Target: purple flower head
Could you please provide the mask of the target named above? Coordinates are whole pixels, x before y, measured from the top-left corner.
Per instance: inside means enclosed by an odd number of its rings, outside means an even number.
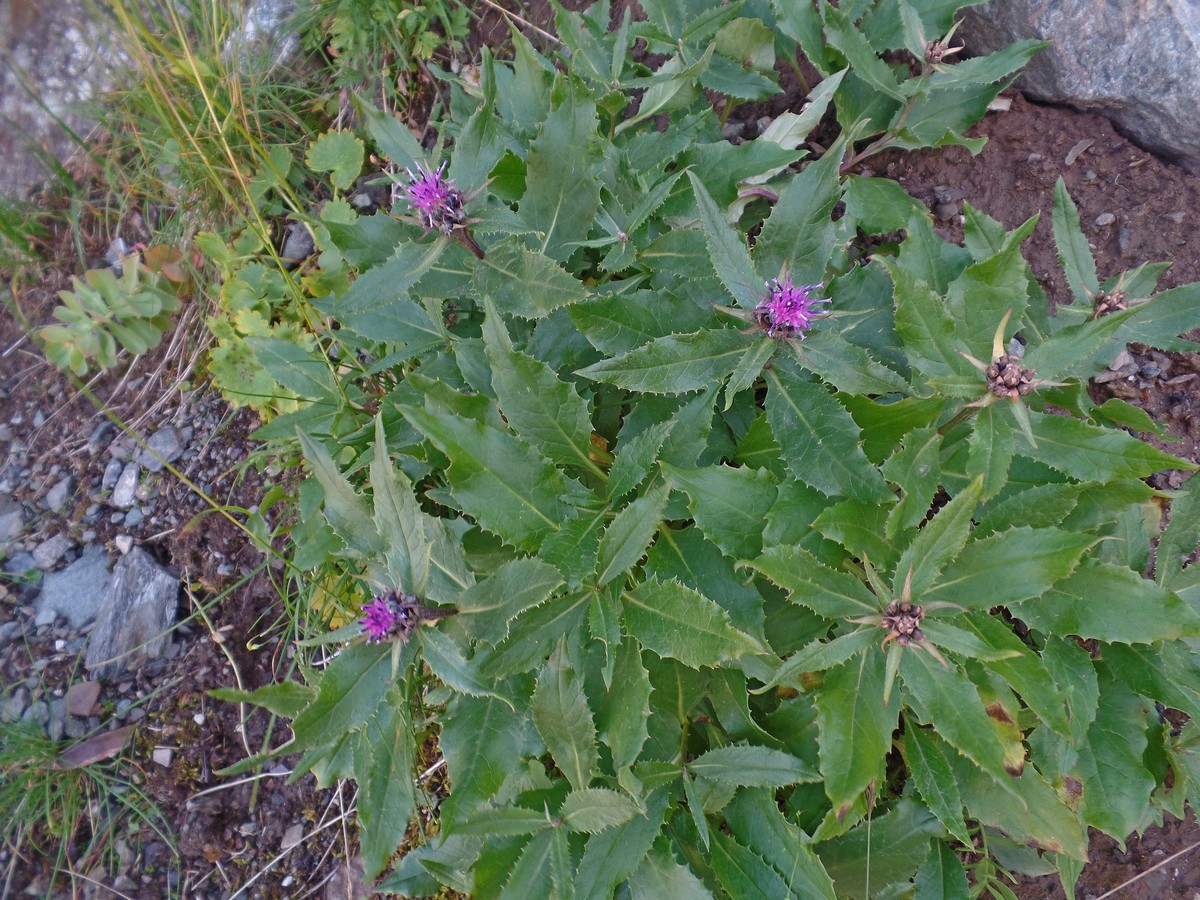
[[[426,229],[449,235],[456,228],[462,227],[466,221],[463,195],[453,180],[445,177],[446,162],[435,171],[426,164],[419,162],[415,168],[406,170],[409,181],[403,188],[403,193]]]
[[[371,603],[364,608],[365,615],[360,621],[369,644],[383,641],[394,637],[393,633],[400,621],[396,611],[388,600],[382,597],[376,597]]]
[[[754,309],[755,322],[770,336],[781,339],[795,338],[803,339],[815,320],[827,314],[816,309],[817,304],[828,303],[829,299],[815,296],[822,288],[822,284],[806,285],[794,285],[786,271],[779,277],[767,283],[768,291]]]

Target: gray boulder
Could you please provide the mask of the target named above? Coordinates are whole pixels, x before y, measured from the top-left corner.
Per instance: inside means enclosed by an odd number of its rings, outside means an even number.
[[[72,629],[79,629],[96,620],[110,579],[107,568],[108,556],[102,547],[94,545],[87,548],[79,558],[63,570],[46,575],[43,587],[35,603],[36,610],[35,625],[52,624],[58,616],[65,618]]]
[[[1034,57],[1017,84],[1030,97],[1105,114],[1139,145],[1180,162],[1193,171],[1200,171],[1200,5],[1191,0],[1068,0],[995,0],[964,12],[964,24],[960,32],[973,54],[996,51],[1021,38],[1053,40],[1053,46]]]
[[[154,659],[164,655],[171,643],[170,629],[175,625],[179,585],[179,579],[161,566],[142,548],[134,548],[119,560],[114,568],[111,582],[104,598],[104,608],[91,634],[84,665],[98,677],[109,677],[123,670],[136,655]]]

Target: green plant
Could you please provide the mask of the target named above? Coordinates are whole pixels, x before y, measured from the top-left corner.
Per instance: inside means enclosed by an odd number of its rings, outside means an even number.
[[[173,291],[160,285],[159,276],[142,267],[136,255],[124,260],[120,277],[109,268],[88,270],[83,279],[73,278],[73,290],[58,292],[64,303],[53,311],[60,324],[45,325],[36,332],[45,345],[46,357],[60,368],[81,376],[87,373],[92,364],[105,371],[117,364],[118,345],[133,354],[141,354],[157,346],[165,332],[172,327],[171,314],[179,309],[179,299]]]
[[[114,874],[117,868],[116,839],[128,833],[135,842],[144,826],[171,845],[165,817],[142,788],[131,762],[120,755],[131,727],[75,742],[53,741],[38,723],[0,721],[0,818],[3,822],[2,839],[14,868],[20,860],[28,866],[48,862],[55,876],[77,877],[77,873],[92,873],[98,866]],[[11,886],[12,869],[4,875],[5,885]]]
[[[556,68],[518,36],[511,66],[483,54],[479,83],[457,82],[442,134],[454,147],[444,172],[394,118],[366,115],[368,133],[402,179],[397,214],[325,222],[321,276],[347,285],[312,302],[339,330],[307,349],[267,338],[255,344],[273,378],[303,401],[259,434],[299,442],[314,476],[299,489],[295,558],[326,584],[333,572],[360,578],[363,619],[308,642],[343,646],[298,682],[220,694],[292,719],[293,738],[274,753],[303,753],[295,771],[358,780],[362,851],[371,878],[388,867],[421,800],[412,780],[419,745],[434,734],[451,782],[433,833],[410,845],[378,890],[420,897],[448,888],[474,896],[756,895],[822,897],[967,896],[971,886],[1004,895],[1003,871],[1053,867],[1069,892],[1086,856],[1088,826],[1122,838],[1197,795],[1196,725],[1173,732],[1154,704],[1200,715],[1200,679],[1190,640],[1200,635],[1196,481],[1180,492],[1157,491],[1143,480],[1161,470],[1197,468],[1128,434],[1161,430],[1144,412],[1121,401],[1093,402],[1086,381],[1128,341],[1173,347],[1197,323],[1197,284],[1155,293],[1160,265],[1099,280],[1065,188],[1055,194],[1054,229],[1077,304],[1054,317],[1020,250],[1036,220],[1011,231],[968,206],[963,247],[938,239],[926,210],[894,183],[853,173],[870,149],[973,142],[962,136],[1036,44],[953,65],[944,60],[953,7],[938,3],[730,4],[643,2],[648,20],[609,28],[608,4],[557,15],[571,65]],[[764,90],[779,27],[825,74],[804,114],[784,116],[757,141],[730,145],[700,86],[740,99]],[[832,103],[843,131],[826,152],[798,167],[800,147]],[[629,57],[636,38],[672,55],[652,71]],[[901,230],[904,240],[871,253],[857,238]]]
[[[467,5],[443,0],[412,2],[405,0],[306,0],[298,6],[293,22],[307,50],[328,53],[336,88],[356,88],[379,79],[390,104],[409,94],[408,82],[421,64],[430,61],[439,49],[457,50],[465,43],[470,13]]]

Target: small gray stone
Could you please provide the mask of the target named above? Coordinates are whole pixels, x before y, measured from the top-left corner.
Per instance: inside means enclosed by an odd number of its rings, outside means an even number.
[[[37,569],[37,565],[31,553],[27,552],[19,552],[10,557],[4,564],[4,569],[8,574],[20,577],[31,571]]]
[[[47,731],[52,741],[62,740],[66,731],[66,717],[67,717],[65,700],[61,698],[50,700],[47,725]]]
[[[1116,216],[1110,212],[1100,214],[1094,221],[1094,224],[1098,227],[1104,227],[1113,224],[1116,220]]]
[[[112,493],[111,504],[119,508],[127,509],[136,503],[136,492],[140,472],[140,468],[137,462],[132,461],[125,464]]]
[[[131,528],[137,527],[144,520],[145,516],[144,512],[139,508],[133,508],[126,513],[124,521],[124,526]]]
[[[133,548],[133,536],[123,534],[117,535],[114,539],[114,545],[122,555],[126,554]]]
[[[39,428],[46,423],[46,414],[40,409],[35,411],[33,416],[32,423],[35,428]]]
[[[22,720],[40,725],[45,726],[49,720],[50,713],[48,705],[43,701],[35,701],[29,705],[22,715]]]
[[[300,844],[304,837],[304,825],[297,823],[290,826],[284,833],[281,842],[280,850],[288,850]]]
[[[106,466],[101,481],[101,489],[107,491],[111,491],[116,485],[124,467],[121,461],[116,459],[111,459]]]
[[[45,583],[36,602],[37,614],[34,622],[39,626],[52,624],[58,616],[66,617],[70,628],[79,629],[96,620],[110,579],[107,567],[108,557],[102,547],[92,545],[85,549],[83,554],[66,569],[46,575]]]
[[[6,546],[12,539],[19,535],[24,526],[23,510],[20,504],[7,497],[1,497],[0,502],[0,547]]]
[[[152,659],[162,656],[171,642],[170,631],[176,620],[179,583],[177,578],[161,566],[143,549],[136,547],[117,562],[102,602],[102,611],[90,636],[84,665],[100,677],[108,677],[123,670],[134,652]]]
[[[64,507],[74,486],[74,480],[72,476],[66,476],[55,484],[45,496],[42,502],[45,507],[51,511],[58,512]]]
[[[0,423],[0,442],[8,442],[12,440],[13,434],[11,426],[7,423]]]
[[[29,692],[23,685],[0,704],[0,721],[13,722],[22,718],[29,700]]]
[[[19,637],[23,634],[23,629],[20,623],[15,621],[11,621],[0,625],[0,643],[5,643],[13,640]]]
[[[112,430],[113,426],[111,422],[107,420],[102,420],[95,428],[89,437],[88,443],[93,449],[94,453],[106,439],[108,435]]]
[[[67,715],[65,722],[66,737],[73,739],[79,739],[84,737],[89,730],[86,721],[80,719],[73,716]]]
[[[33,550],[32,555],[37,567],[46,570],[51,568],[72,548],[72,542],[65,534],[56,534],[43,541]]]
[[[138,454],[137,459],[148,471],[155,472],[161,471],[166,463],[174,462],[182,454],[184,447],[178,431],[172,426],[167,426],[158,430],[147,442],[147,449],[142,449]]]
[[[170,767],[173,757],[173,749],[166,747],[156,747],[152,752],[152,758],[155,763],[163,767]]]
[[[285,264],[295,265],[313,253],[315,249],[315,244],[313,236],[307,226],[300,222],[291,222],[286,226],[287,234],[280,252],[281,257]]]

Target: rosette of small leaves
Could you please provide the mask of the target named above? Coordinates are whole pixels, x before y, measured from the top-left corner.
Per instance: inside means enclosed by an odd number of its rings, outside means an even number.
[[[1090,400],[1085,380],[1126,333],[1175,336],[1200,322],[1165,294],[1107,315],[1054,319],[1019,250],[1034,222],[1010,232],[968,206],[964,247],[941,242],[926,210],[894,184],[847,173],[849,137],[801,166],[800,144],[857,69],[883,63],[879,34],[947,33],[944,4],[858,5],[870,50],[829,38],[848,63],[813,90],[814,108],[744,145],[721,140],[720,120],[698,88],[704,73],[741,77],[717,58],[772,23],[741,19],[737,4],[693,13],[689,4],[643,3],[648,19],[609,27],[607,8],[558,15],[571,60],[556,68],[517,35],[511,65],[483,56],[477,81],[455,83],[445,133],[455,184],[487,186],[471,209],[483,259],[436,229],[385,215],[329,224],[329,243],[350,283],[316,308],[339,322],[338,341],[380,375],[370,401],[357,375],[335,413],[288,413],[313,477],[302,488],[296,555],[458,613],[396,639],[364,644],[358,622],[321,639],[347,645],[306,684],[268,688],[247,697],[291,718],[294,738],[275,752],[304,752],[299,769],[359,781],[365,867],[372,878],[386,869],[422,798],[415,783],[418,740],[435,730],[452,789],[438,808],[438,837],[404,850],[378,889],[416,897],[449,888],[475,896],[636,896],[669,884],[688,896],[863,896],[911,881],[965,894],[969,879],[956,849],[1038,847],[1071,883],[1092,826],[1122,837],[1197,794],[1195,729],[1176,736],[1146,712],[1154,703],[1200,714],[1195,666],[1181,638],[1200,636],[1198,579],[1186,562],[1198,512],[1184,499],[1146,579],[1155,513],[1167,497],[1143,480],[1161,469],[1194,467],[1126,433],[1155,427],[1140,409]],[[399,172],[427,157],[396,119],[365,114],[372,140]],[[756,311],[785,271],[791,287],[820,284],[822,318],[788,319],[786,306]],[[944,54],[922,86],[958,77],[971,97],[991,59],[956,73]],[[1019,356],[1016,396],[997,396],[998,355]],[[629,56],[637,37],[673,55],[653,71]],[[856,235],[901,231],[904,237],[852,255]],[[851,13],[821,4],[827,31]],[[643,90],[637,115],[627,116],[632,88]]]
[[[93,365],[105,371],[117,364],[118,352],[122,348],[135,355],[147,352],[159,344],[164,333],[172,327],[172,314],[179,309],[179,299],[173,291],[160,285],[158,276],[138,264],[137,256],[126,259],[120,277],[110,269],[88,270],[83,279],[73,278],[73,289],[58,292],[63,304],[53,311],[60,324],[44,326],[36,332],[44,343],[48,359],[61,369],[83,377]]]

